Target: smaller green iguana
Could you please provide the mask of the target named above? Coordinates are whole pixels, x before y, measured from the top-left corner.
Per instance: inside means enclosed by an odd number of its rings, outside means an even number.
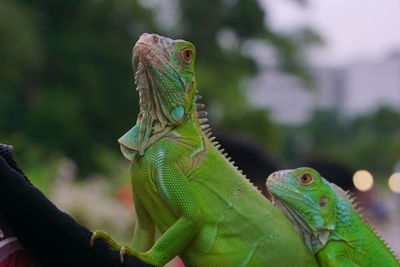
[[[309,249],[315,254],[321,266],[400,266],[399,262],[389,248],[363,219],[356,206],[352,197],[338,186],[325,180],[316,170],[309,168],[300,168],[292,170],[284,170],[273,173],[267,178],[267,187],[273,198],[275,205],[290,219],[302,236]]]

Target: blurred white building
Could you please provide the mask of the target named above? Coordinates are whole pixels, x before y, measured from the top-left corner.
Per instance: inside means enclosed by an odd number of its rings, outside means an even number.
[[[396,109],[400,109],[400,52],[382,60],[364,62],[358,62],[341,67],[315,67],[313,73],[316,83],[316,90],[307,89],[298,78],[277,71],[265,70],[251,82],[248,96],[253,104],[269,109],[276,120],[285,123],[300,123],[306,120],[314,109],[336,109],[344,117],[349,118],[373,111],[379,107],[386,106]]]

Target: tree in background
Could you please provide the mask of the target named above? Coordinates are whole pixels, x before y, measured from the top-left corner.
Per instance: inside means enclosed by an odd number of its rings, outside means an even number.
[[[0,130],[3,140],[14,144],[18,151],[27,153],[31,150],[43,151],[44,156],[56,153],[73,158],[84,171],[100,167],[96,162],[97,153],[109,148],[117,150],[116,140],[135,120],[137,109],[137,95],[133,88],[133,77],[131,69],[130,51],[136,39],[143,31],[155,31],[152,11],[144,8],[135,1],[23,1],[12,1],[6,0],[1,3],[0,29],[3,47],[0,54],[7,60],[0,62],[1,76],[0,119],[1,125]],[[36,159],[28,159],[22,155],[28,162]]]
[[[270,121],[268,114],[249,105],[244,93],[246,80],[252,77],[257,71],[256,59],[249,43],[258,42],[273,48],[283,69],[305,78],[307,74],[301,55],[303,43],[297,39],[272,31],[265,23],[265,13],[256,0],[239,0],[235,1],[215,0],[197,1],[193,0],[167,1],[174,10],[169,29],[159,22],[156,8],[151,8],[148,1],[120,0],[63,1],[59,0],[5,0],[0,3],[0,35],[2,47],[0,53],[2,60],[0,64],[0,141],[14,144],[23,161],[29,162],[35,160],[41,162],[55,155],[64,155],[73,159],[83,172],[101,170],[103,154],[120,152],[116,141],[136,120],[138,96],[134,90],[133,77],[131,70],[131,48],[142,32],[156,32],[193,41],[198,49],[198,59],[197,74],[201,92],[205,97],[213,120],[223,129],[247,132],[262,139],[266,145],[277,150],[280,143],[279,127]],[[165,1],[149,1],[155,6]]]

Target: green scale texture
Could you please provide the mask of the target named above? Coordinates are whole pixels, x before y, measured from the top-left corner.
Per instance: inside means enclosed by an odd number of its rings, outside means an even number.
[[[310,249],[316,256],[321,266],[383,266],[387,267],[400,265],[398,261],[391,250],[363,219],[355,206],[354,201],[350,195],[334,184],[321,177],[318,172],[310,168],[299,168],[294,170],[285,170],[271,174],[267,181],[267,186],[273,197],[276,205],[290,218],[303,237]]]
[[[181,40],[173,40],[153,34],[143,34],[134,48],[134,66],[139,69],[136,74],[136,83],[145,89],[138,90],[144,103],[136,126],[120,139],[122,152],[132,163],[131,172],[135,206],[138,218],[131,248],[121,247],[112,241],[110,237],[103,232],[95,232],[94,237],[106,239],[117,249],[155,265],[162,266],[179,254],[186,266],[318,266],[315,259],[287,218],[264,197],[218,149],[218,145],[214,142],[208,126],[200,124],[199,114],[205,113],[197,111],[195,97],[197,92],[194,71],[194,45]],[[145,54],[150,51],[160,55],[151,57],[156,61],[162,59],[164,64],[147,60]],[[173,116],[174,108],[178,108],[184,112],[182,116]],[[143,125],[150,125],[151,136],[146,136]],[[143,118],[150,118],[150,123],[145,123]],[[140,147],[145,147],[144,151],[140,153]]]

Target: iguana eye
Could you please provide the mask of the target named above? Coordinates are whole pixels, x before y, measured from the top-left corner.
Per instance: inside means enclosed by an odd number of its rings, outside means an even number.
[[[313,179],[311,175],[312,174],[306,173],[305,173],[301,175],[299,179],[301,184],[303,185],[307,185],[311,183],[313,180]]]
[[[193,57],[193,53],[192,50],[188,49],[184,49],[183,51],[182,49],[181,56],[182,58],[185,63],[189,64],[191,61]]]

